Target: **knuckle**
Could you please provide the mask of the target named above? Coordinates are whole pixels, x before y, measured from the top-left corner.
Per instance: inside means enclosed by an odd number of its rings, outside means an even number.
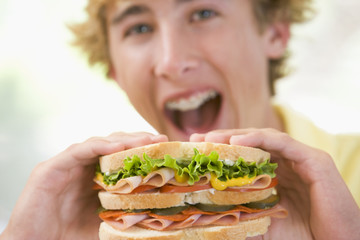
[[[137,136],[153,136],[154,134],[147,132],[135,132],[134,135]]]
[[[47,165],[45,161],[39,163],[34,167],[34,171],[36,172],[40,172],[42,171],[46,168],[46,164]]]
[[[205,141],[210,142],[215,142],[219,143],[228,142],[230,138],[231,135],[229,131],[229,133],[222,133],[218,132],[218,133],[213,132],[208,134],[205,137]]]
[[[137,141],[142,144],[151,143],[152,141],[151,137],[147,135],[141,135],[137,137]]]
[[[91,137],[80,143],[75,143],[69,146],[67,150],[72,151],[77,151],[77,149],[84,145],[86,145],[90,146],[95,145],[101,143],[109,143],[110,141],[104,137],[94,136],[95,137]]]
[[[73,144],[76,146],[74,146],[75,148],[80,145],[85,144],[91,146],[92,146],[100,144],[107,144],[112,142],[111,139],[112,138],[102,137],[94,136],[96,137],[92,137],[88,139],[82,143]]]
[[[210,132],[205,135],[207,138],[216,136],[220,136],[224,134],[222,132],[218,132],[212,131]]]
[[[72,144],[65,149],[65,152],[74,152],[77,150],[80,145],[80,143],[76,143]]]
[[[49,159],[48,161],[44,161],[37,164],[33,169],[30,176],[33,179],[40,179],[44,178],[45,180],[50,174],[51,176],[51,169],[49,163]]]
[[[333,161],[332,156],[328,153],[324,151],[316,149],[318,150],[316,150],[317,152],[317,156],[316,158],[322,161],[327,162],[331,162]]]
[[[278,135],[278,139],[279,137],[280,141],[289,142],[296,141],[291,137],[287,134],[288,133],[278,131],[277,133]]]
[[[251,131],[249,134],[253,136],[254,138],[258,138],[263,139],[265,136],[266,135],[264,131],[257,130],[259,131]]]
[[[123,132],[115,132],[111,134],[106,138],[111,139],[128,139],[142,137],[146,136],[151,137],[149,136],[154,136],[154,134],[146,132],[133,132],[129,133]]]
[[[270,133],[284,133],[274,128],[265,128],[264,130]]]
[[[92,137],[88,138],[85,142],[89,142],[96,141],[101,138],[97,136]]]
[[[214,134],[223,133],[229,130],[221,129],[216,129],[218,130],[213,130],[207,133],[210,134]]]
[[[116,132],[114,132],[109,135],[109,137],[121,135],[125,135],[127,133],[120,131]]]
[[[168,136],[163,134],[160,134],[155,136],[157,140],[166,141],[168,141]]]

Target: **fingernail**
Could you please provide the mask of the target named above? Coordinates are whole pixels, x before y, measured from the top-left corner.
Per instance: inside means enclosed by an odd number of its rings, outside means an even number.
[[[161,134],[159,135],[155,135],[151,137],[152,141],[160,142],[164,142],[168,141],[168,137],[165,135]]]
[[[242,142],[246,137],[245,135],[235,135],[231,137],[230,140],[230,144],[238,144]]]
[[[195,133],[191,135],[189,141],[192,142],[203,141],[205,134],[203,134]]]

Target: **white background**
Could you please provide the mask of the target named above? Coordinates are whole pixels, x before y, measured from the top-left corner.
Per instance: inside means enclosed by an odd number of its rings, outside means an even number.
[[[83,9],[87,0],[30,0],[0,0],[0,232],[5,225],[17,198],[25,184],[32,168],[39,162],[47,159],[61,151],[73,143],[83,141],[92,136],[103,136],[115,131],[154,131],[130,106],[126,97],[114,83],[105,79],[99,69],[90,69],[79,52],[69,46],[72,36],[64,24],[79,21],[85,17]],[[317,124],[331,133],[360,132],[360,23],[360,2],[356,0],[317,0],[318,17],[310,23],[295,28],[291,45],[293,56],[291,64],[294,68],[294,74],[279,83],[278,90],[278,98],[309,117]]]

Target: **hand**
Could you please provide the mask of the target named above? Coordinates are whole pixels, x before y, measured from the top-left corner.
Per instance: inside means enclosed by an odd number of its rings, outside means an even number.
[[[94,184],[93,179],[95,171],[95,166],[98,161],[98,156],[109,154],[131,148],[144,145],[168,140],[166,136],[160,135],[156,136],[148,133],[136,133],[130,134],[120,133],[116,133],[104,138],[98,137],[92,138],[82,143],[73,145],[60,154],[49,160],[39,164],[32,172],[27,184],[20,197],[14,209],[8,225],[0,239],[84,239],[98,239],[98,232],[100,220],[96,212],[97,208],[100,206],[96,191],[92,190]]]
[[[235,130],[221,130],[210,132],[206,134],[194,134],[190,137],[190,141],[198,142],[200,141],[224,143],[260,148],[271,153],[272,162],[278,162],[278,168],[276,171],[279,181],[277,189],[281,199],[280,204],[289,211],[289,216],[285,219],[273,219],[272,224],[268,232],[265,236],[266,239],[358,239],[360,235],[360,210],[339,173],[331,157],[326,153],[303,144],[293,139],[286,134],[272,129],[239,129]]]

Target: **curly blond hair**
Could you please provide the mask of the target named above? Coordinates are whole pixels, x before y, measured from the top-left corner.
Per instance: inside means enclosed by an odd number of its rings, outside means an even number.
[[[88,4],[86,8],[88,18],[84,23],[70,25],[69,27],[75,36],[74,45],[80,47],[86,54],[90,65],[101,64],[105,69],[107,75],[111,66],[111,62],[108,45],[106,22],[106,17],[105,13],[107,4],[115,2],[113,0],[88,0]],[[268,25],[277,21],[286,22],[290,24],[304,22],[308,20],[312,17],[313,13],[311,6],[313,0],[250,0],[252,1],[254,13],[258,23],[259,31],[262,32],[266,27]],[[288,74],[288,69],[286,63],[289,53],[287,52],[283,57],[273,60],[274,59],[269,60],[269,78],[271,90],[271,93],[274,94],[274,82]]]

